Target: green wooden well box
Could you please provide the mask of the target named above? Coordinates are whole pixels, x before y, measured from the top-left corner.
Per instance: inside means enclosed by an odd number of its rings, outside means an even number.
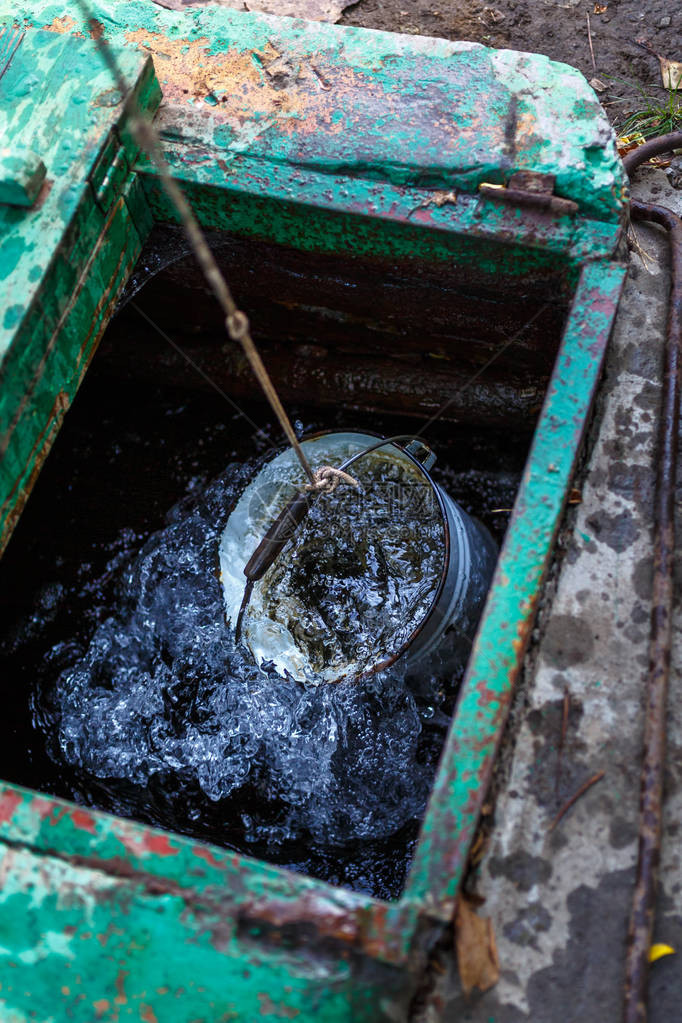
[[[384,902],[218,848],[6,784],[0,785],[0,1015],[5,1023],[140,1020],[161,1023],[271,1019],[375,1021],[405,1019],[431,946],[450,922],[596,386],[624,275],[618,256],[627,210],[625,182],[611,130],[593,93],[578,72],[537,55],[249,14],[209,5],[176,13],[144,0],[96,3],[96,25],[86,27],[77,3],[0,3],[0,294],[0,535],[5,546],[118,299],[154,226],[175,219],[152,168],[142,159],[130,134],[127,112],[90,35],[105,32],[141,107],[156,117],[167,159],[206,228],[244,246],[268,246],[314,266],[336,260],[374,273],[379,297],[382,267],[408,280],[450,280],[475,293],[491,323],[490,339],[437,345],[429,331],[435,314],[421,292],[405,308],[423,352],[448,361],[450,377],[437,377],[462,418],[480,413],[502,425],[511,415],[538,415],[528,461],[402,897]],[[549,304],[563,322],[558,341],[537,329],[532,351],[551,368],[540,390],[509,361],[503,374],[487,371],[495,335],[494,299]],[[419,392],[394,368],[389,388],[377,371],[366,404],[386,408],[403,385],[407,401]],[[318,382],[328,401],[343,384],[343,366]],[[244,375],[226,356],[227,377],[244,390]],[[459,392],[474,366],[478,387]]]

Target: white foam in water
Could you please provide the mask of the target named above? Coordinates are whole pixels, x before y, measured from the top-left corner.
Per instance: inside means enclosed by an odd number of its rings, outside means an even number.
[[[84,655],[60,675],[53,698],[60,754],[85,776],[146,786],[157,776],[170,791],[197,783],[210,800],[234,799],[246,784],[260,796],[244,810],[241,822],[246,840],[276,843],[309,835],[318,843],[337,844],[392,834],[424,811],[432,770],[418,761],[420,717],[414,696],[399,670],[380,673],[360,685],[350,681],[316,687],[280,677],[269,665],[258,667],[247,649],[235,646],[233,630],[225,622],[223,597],[217,575],[217,547],[231,507],[248,474],[246,468],[233,465],[189,507],[180,505],[169,514],[167,527],[153,536],[121,576],[118,604],[96,630]]]

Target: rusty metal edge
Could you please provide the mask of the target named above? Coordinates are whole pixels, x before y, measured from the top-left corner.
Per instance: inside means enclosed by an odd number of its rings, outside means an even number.
[[[637,870],[629,923],[625,970],[624,1023],[646,1023],[650,948],[654,924],[663,812],[663,790],[666,750],[666,712],[672,635],[673,579],[675,551],[675,498],[679,419],[682,330],[682,219],[664,207],[632,201],[632,219],[657,223],[669,232],[672,277],[669,303],[658,436],[657,473],[654,507],[654,570],[643,749],[640,789],[640,819]],[[654,150],[661,152],[659,139],[659,148],[650,143],[633,153],[629,171],[640,163]],[[678,133],[677,141],[682,144],[682,133]]]
[[[493,765],[533,625],[545,575],[595,392],[626,272],[621,264],[598,260],[583,267],[515,505],[433,789],[403,900],[444,921],[451,919],[480,812],[492,774]]]

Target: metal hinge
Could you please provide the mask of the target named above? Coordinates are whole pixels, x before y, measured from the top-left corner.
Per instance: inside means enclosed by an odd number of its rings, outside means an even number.
[[[578,203],[554,195],[555,176],[532,171],[519,171],[512,175],[506,185],[483,183],[479,184],[479,192],[491,199],[509,204],[548,212],[555,215],[573,215],[578,212]]]

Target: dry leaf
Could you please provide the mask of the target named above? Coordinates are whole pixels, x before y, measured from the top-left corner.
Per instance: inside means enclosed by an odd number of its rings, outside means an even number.
[[[356,0],[154,0],[158,5],[171,10],[184,10],[201,7],[208,3],[244,11],[253,11],[281,16],[294,17],[318,21],[337,22],[345,8],[358,1]]]
[[[641,132],[635,132],[630,135],[624,136],[619,136],[617,139],[617,148],[618,152],[621,157],[627,153],[635,149],[647,141]]]
[[[476,865],[482,860],[486,840],[482,831],[479,830],[472,844],[469,854],[469,862],[474,865]]]
[[[594,6],[593,13],[598,15],[602,14],[606,12],[608,8],[608,4],[602,4],[595,2]]]
[[[582,501],[582,495],[581,491],[577,488],[572,488],[569,495],[568,499],[568,503],[571,505],[580,504]]]
[[[672,90],[676,90],[682,86],[682,62],[672,61],[659,56],[661,71],[662,82],[663,86]]]
[[[482,991],[488,990],[498,982],[500,973],[498,953],[491,919],[477,916],[469,899],[462,895],[459,900],[455,920],[455,944],[459,971],[462,987],[467,996],[475,987]]]

